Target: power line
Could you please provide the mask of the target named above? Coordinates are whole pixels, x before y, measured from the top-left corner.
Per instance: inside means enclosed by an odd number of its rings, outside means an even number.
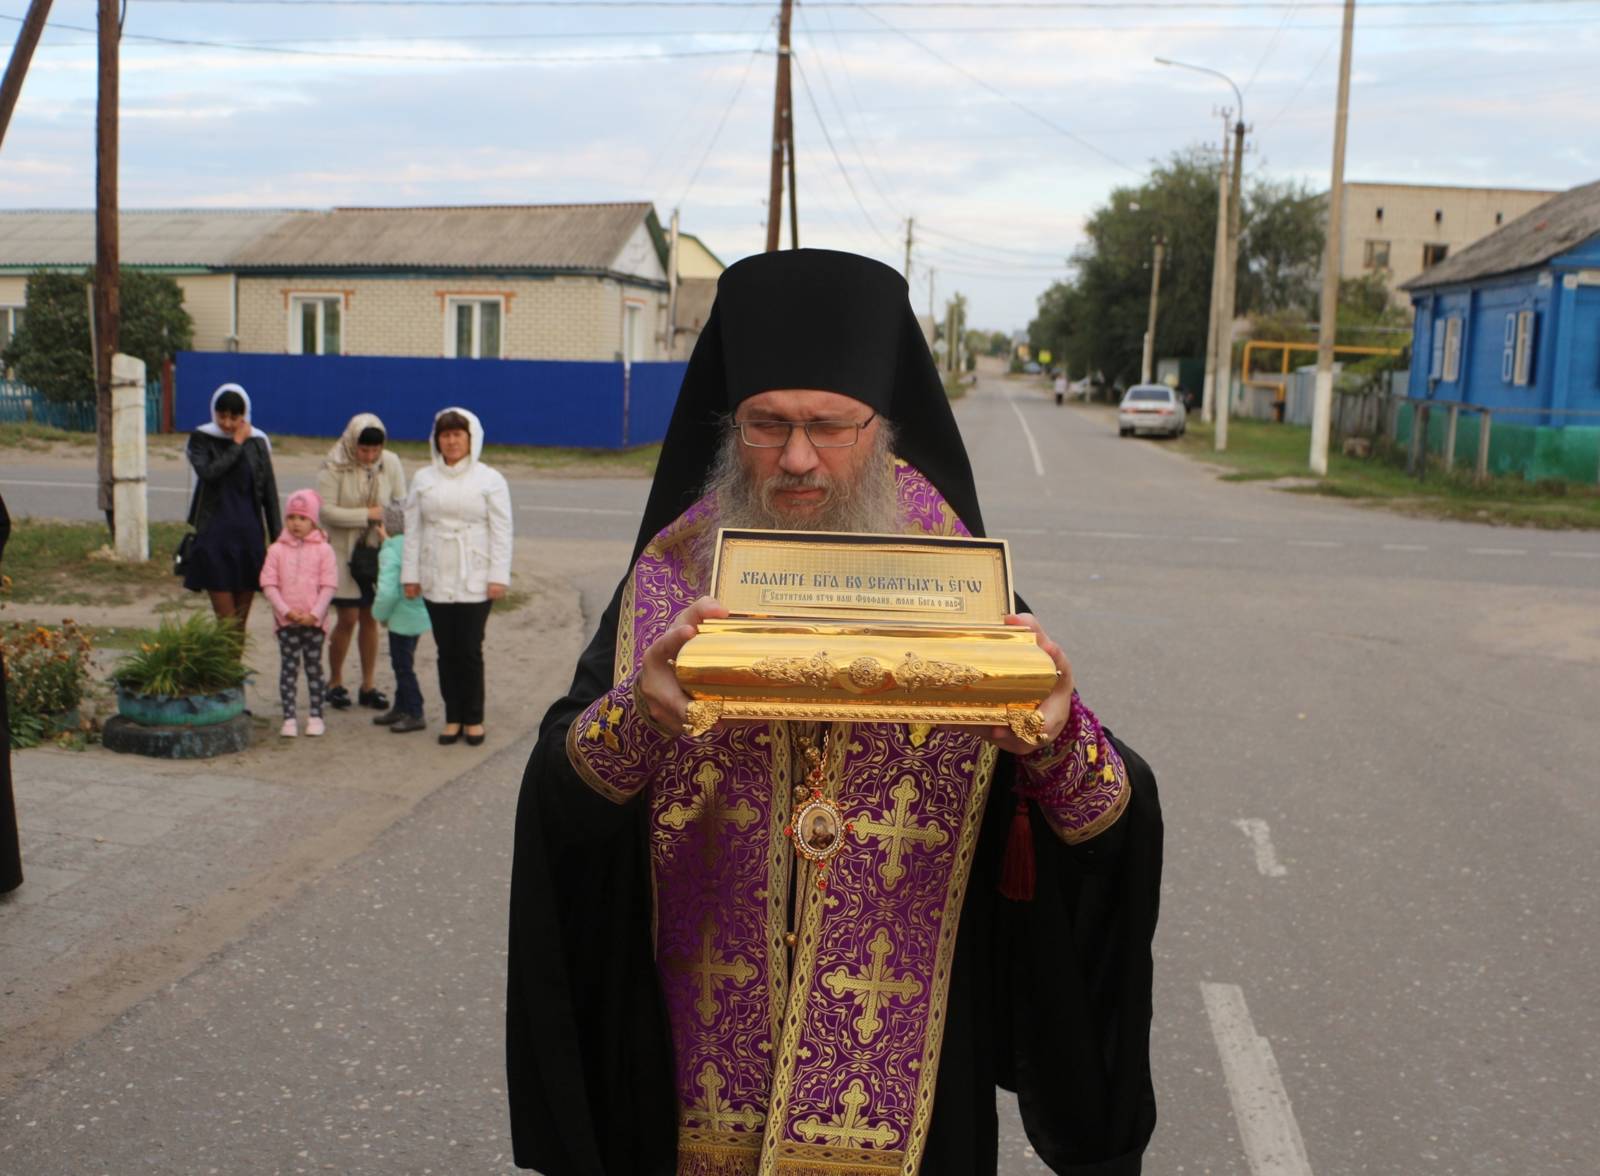
[[[1248,92],[1289,22],[1294,14],[1295,6],[1292,2],[1290,6],[1285,12],[1281,22],[1268,43],[1249,78],[1242,88],[1242,92]]]
[[[600,63],[615,61],[642,61],[740,55],[751,50],[746,48],[711,50],[659,51],[647,53],[536,55],[455,56],[439,54],[401,54],[309,49],[284,46],[182,38],[150,34],[137,34],[123,31],[121,40],[182,47],[209,48],[283,56],[341,59],[437,63],[468,65],[509,63],[526,64]],[[58,22],[46,22],[49,29],[95,34],[97,29]],[[0,20],[20,24],[21,18],[0,14]]]
[[[735,90],[721,117],[705,150],[685,185],[676,203],[681,206],[684,202],[715,147],[720,135],[739,99],[753,69],[754,64],[762,55],[762,46],[758,45],[751,53],[750,58]]]
[[[868,211],[846,169],[829,132],[799,56],[791,53],[791,58],[794,62],[804,90],[831,154],[848,189],[873,232],[891,248],[896,246],[881,230]]]
[[[1031,257],[1041,256],[1037,249],[1024,249],[1012,246],[995,245],[956,235],[944,230],[922,225],[921,231],[931,236],[944,238],[951,241],[993,252],[1015,254]]]
[[[209,5],[223,7],[277,6],[286,7],[394,7],[576,9],[644,9],[667,10],[770,8],[770,0],[140,0],[145,4]],[[1122,11],[1126,10],[1167,11],[1195,10],[1265,12],[1290,7],[1342,9],[1341,0],[1252,0],[1047,0],[873,0],[873,9],[931,10]],[[1363,0],[1363,9],[1450,8],[1489,10],[1511,6],[1560,6],[1590,3],[1594,0]],[[809,0],[807,7],[818,9],[857,9],[862,6],[852,0]]]
[[[1065,127],[995,87],[980,76],[959,65],[873,11],[857,4],[851,6],[865,13],[885,26],[895,31],[912,44],[989,92],[1003,98],[1018,109],[1056,132],[1132,174],[1139,175],[1144,174],[1119,160]]]

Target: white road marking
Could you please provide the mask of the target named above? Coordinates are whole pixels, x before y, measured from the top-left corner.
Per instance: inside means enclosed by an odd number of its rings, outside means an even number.
[[[517,504],[516,509],[520,511],[562,514],[583,514],[628,516],[637,517],[643,510],[632,510],[617,508],[591,508],[585,507]]]
[[[1037,476],[1044,476],[1044,469],[1038,447],[1031,429],[1016,403],[1013,394],[1008,390],[1006,396],[1008,403],[1022,426],[1023,432],[1028,444]]]
[[[1246,834],[1254,846],[1257,868],[1262,875],[1270,877],[1281,877],[1287,875],[1287,869],[1279,863],[1271,840],[1269,827],[1266,821],[1258,818],[1243,818],[1232,821],[1234,825]]]
[[[69,482],[5,478],[0,480],[0,485],[68,489],[79,489],[98,490],[98,483]],[[170,487],[154,485],[146,485],[149,492],[159,492],[187,494],[188,490],[183,487]]]
[[[1389,543],[1382,544],[1382,549],[1388,551],[1424,552],[1430,549],[1426,545],[1416,544]]]
[[[1256,1033],[1241,989],[1235,984],[1201,983],[1202,995],[1223,1067],[1225,1081],[1239,1129],[1240,1139],[1253,1176],[1311,1176],[1311,1169],[1302,1138],[1268,1040]]]
[[[1287,545],[1292,546],[1316,548],[1335,548],[1344,546],[1341,542],[1336,541],[1314,540],[1288,540]]]
[[[1590,559],[1600,559],[1600,552],[1553,551],[1549,553],[1552,557],[1559,558]]]
[[[1486,548],[1476,547],[1467,549],[1468,553],[1476,555],[1510,556],[1527,555],[1526,549],[1497,548]]]
[[[1238,544],[1244,541],[1239,538],[1235,537],[1189,536],[1190,542],[1203,543],[1228,544]]]
[[[1146,533],[1107,531],[1081,530],[1061,533],[1063,537],[1075,537],[1126,540],[1135,540],[1159,538],[1161,537]]]

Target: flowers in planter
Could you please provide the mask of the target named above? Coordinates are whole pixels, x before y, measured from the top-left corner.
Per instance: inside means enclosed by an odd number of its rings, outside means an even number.
[[[137,649],[119,660],[111,676],[120,691],[143,697],[177,697],[210,694],[242,685],[248,673],[243,658],[247,635],[234,620],[220,620],[208,612],[195,612],[180,622],[165,619],[154,632],[147,633]]]
[[[76,709],[82,701],[90,683],[91,639],[69,618],[57,628],[14,622],[0,631],[6,670],[6,693],[12,748],[36,747],[58,728],[60,717]]]

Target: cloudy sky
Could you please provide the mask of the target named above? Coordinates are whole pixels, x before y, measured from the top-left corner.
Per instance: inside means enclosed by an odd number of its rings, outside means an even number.
[[[653,200],[664,221],[672,209],[727,262],[763,247],[770,138],[777,0],[128,0],[122,61],[122,200],[126,207],[285,207]],[[976,326],[1023,326],[1039,293],[1064,270],[1086,217],[1119,184],[1136,183],[1152,161],[1221,133],[1217,110],[1234,99],[1224,81],[1155,64],[1157,54],[1221,70],[1241,87],[1251,136],[1247,170],[1327,184],[1341,15],[1338,0],[1122,0],[842,3],[797,4],[794,32],[801,244],[860,250],[901,266],[907,216],[916,218],[913,301],[925,305],[932,268],[938,305],[955,289],[967,294]],[[1593,0],[1363,0],[1357,12],[1347,178],[1556,189],[1600,178],[1600,3]],[[92,206],[95,66],[93,0],[58,0],[0,156],[0,208]],[[26,0],[0,0],[0,44],[12,40]]]

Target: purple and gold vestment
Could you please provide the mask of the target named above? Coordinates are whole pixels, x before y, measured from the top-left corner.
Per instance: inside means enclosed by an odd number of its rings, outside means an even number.
[[[646,545],[622,594],[613,689],[596,700],[568,729],[567,756],[595,792],[620,804],[645,793],[649,809],[655,957],[670,1022],[679,1112],[678,1176],[844,1176],[919,1170],[930,1118],[959,918],[997,751],[972,730],[920,730],[899,724],[793,723],[722,725],[699,740],[662,734],[647,721],[632,692],[642,654],[707,587],[716,503],[703,498]],[[1130,799],[1125,765],[1076,694],[1068,723],[1056,743],[1021,758],[1018,791],[1035,803],[1060,839],[1078,845],[1114,825]],[[827,888],[816,886],[815,867],[797,857],[787,835],[794,786],[805,776],[803,741],[825,749],[823,790],[851,824],[847,848],[831,862]],[[963,536],[967,531],[930,483],[901,461],[895,476],[906,531]]]

